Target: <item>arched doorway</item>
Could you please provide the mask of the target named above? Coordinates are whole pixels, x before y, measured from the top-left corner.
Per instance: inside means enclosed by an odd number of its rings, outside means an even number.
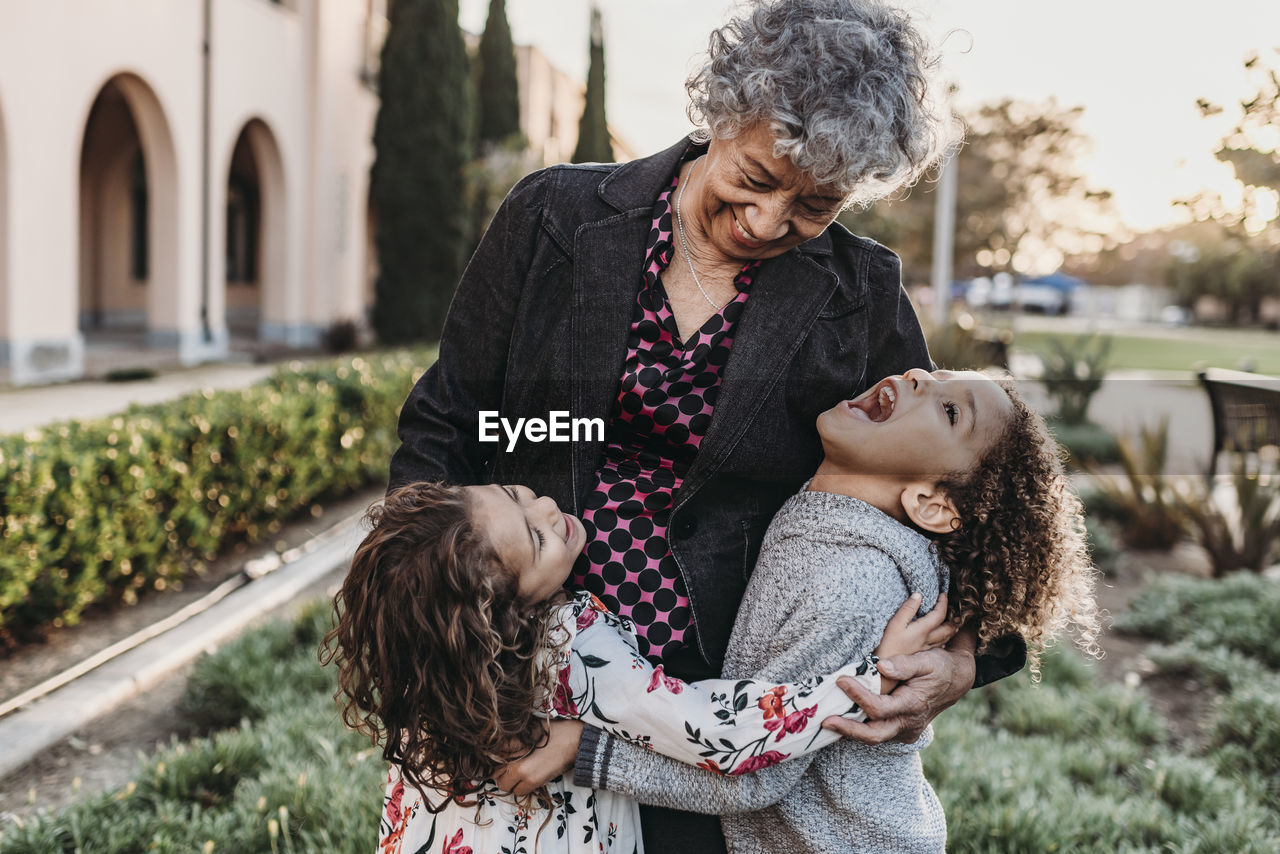
[[[79,327],[90,336],[147,338],[170,344],[179,326],[177,315],[177,186],[172,138],[166,117],[152,88],[133,74],[120,74],[110,79],[97,94],[86,120],[80,163],[80,228]]]
[[[224,244],[226,299],[226,324],[230,335],[243,338],[275,338],[273,331],[285,315],[285,206],[283,166],[275,136],[263,120],[254,119],[245,124],[233,147],[227,172]]]

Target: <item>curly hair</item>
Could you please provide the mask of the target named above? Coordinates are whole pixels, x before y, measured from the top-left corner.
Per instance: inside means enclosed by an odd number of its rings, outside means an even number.
[[[337,662],[339,673],[338,699],[345,723],[383,746],[383,758],[399,765],[404,779],[421,790],[429,810],[444,809],[447,799],[434,807],[426,796],[428,787],[458,799],[477,792],[502,764],[546,742],[543,708],[553,679],[544,653],[552,601],[529,607],[518,600],[516,574],[504,568],[485,535],[472,524],[470,503],[462,487],[418,482],[398,489],[370,509],[366,518],[372,528],[355,553],[351,568],[334,602],[336,625],[323,639],[321,662]]]
[[[1077,643],[1087,654],[1098,656],[1099,621],[1093,590],[1096,573],[1088,554],[1081,503],[1070,487],[1056,444],[1041,419],[1019,397],[1010,381],[999,381],[1013,404],[1013,412],[1001,434],[972,470],[944,477],[938,484],[959,511],[958,528],[934,541],[939,555],[951,570],[951,617],[978,625],[979,650],[1001,636],[1016,633],[1026,641],[1031,674],[1038,679],[1040,653],[1053,638],[1073,625]]]
[[[919,178],[958,133],[956,121],[938,105],[933,74],[939,60],[906,13],[878,0],[765,0],[711,33],[705,64],[688,78],[689,118],[699,127],[695,139],[731,138],[760,121],[768,124],[776,136],[774,156],[788,155],[797,168],[809,174],[817,184],[835,187],[853,203],[865,204]]]

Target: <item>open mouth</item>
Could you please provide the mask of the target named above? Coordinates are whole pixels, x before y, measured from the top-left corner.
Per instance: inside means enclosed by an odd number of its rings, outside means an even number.
[[[853,412],[862,414],[869,420],[876,423],[886,421],[892,414],[895,408],[898,394],[892,378],[887,378],[867,392],[855,399],[847,402],[846,406]]]

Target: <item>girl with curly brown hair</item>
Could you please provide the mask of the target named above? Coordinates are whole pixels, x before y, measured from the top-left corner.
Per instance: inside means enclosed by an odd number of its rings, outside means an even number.
[[[708,680],[685,684],[641,656],[630,621],[611,613],[589,592],[569,597],[562,587],[586,541],[582,522],[522,486],[462,487],[419,482],[395,491],[368,513],[372,529],[359,548],[334,606],[339,622],[326,638],[321,658],[338,662],[344,721],[371,736],[390,762],[378,851],[499,851],[640,851],[638,804],[632,799],[555,780],[533,798],[503,794],[490,780],[506,761],[546,742],[548,717],[584,721],[693,765],[724,775],[742,775],[821,748],[840,737],[818,725],[828,714],[865,718],[836,685],[836,676],[851,676],[873,691],[890,690],[894,682],[878,677],[875,655],[866,654],[831,675],[790,681]],[[944,623],[945,609],[916,620],[914,606],[903,609],[876,650],[880,655],[908,654],[942,645],[954,632]]]

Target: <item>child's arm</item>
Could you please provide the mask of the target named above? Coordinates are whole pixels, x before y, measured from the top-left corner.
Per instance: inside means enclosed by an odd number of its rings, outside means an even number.
[[[839,556],[840,569],[823,568],[821,585],[810,585],[790,577],[783,565],[770,570],[759,563],[749,587],[781,588],[790,585],[798,591],[791,608],[779,609],[781,624],[770,628],[772,639],[766,656],[751,660],[751,675],[761,679],[797,678],[812,670],[828,668],[873,649],[884,632],[889,617],[867,606],[873,598],[886,596],[900,602],[909,597],[895,564],[882,553],[871,549],[841,550]],[[808,754],[750,774],[732,775],[708,774],[590,727],[586,728],[574,770],[575,784],[626,794],[644,803],[704,813],[727,814],[754,811],[767,807],[787,796],[808,768],[815,754]],[[817,567],[830,557],[823,553],[806,557]]]
[[[637,653],[633,637],[609,614],[600,612],[579,630],[573,644],[567,674],[561,673],[554,710],[673,758],[718,773],[740,775],[822,748],[838,739],[838,734],[819,727],[826,715],[838,715],[865,721],[865,713],[848,699],[835,680],[841,676],[853,677],[875,693],[880,687],[873,655],[851,663],[837,672],[794,682],[714,679],[688,683],[668,676]],[[903,625],[890,641],[901,645],[919,632]]]

